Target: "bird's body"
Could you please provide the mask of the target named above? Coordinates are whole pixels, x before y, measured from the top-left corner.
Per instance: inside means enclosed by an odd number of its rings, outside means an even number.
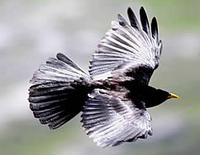
[[[47,124],[52,129],[56,129],[68,121],[80,112],[82,112],[81,121],[86,132],[98,145],[103,147],[110,146],[115,146],[125,142],[135,141],[139,138],[145,139],[152,134],[151,118],[146,108],[157,106],[169,98],[177,98],[177,96],[166,91],[149,86],[150,79],[154,71],[158,66],[162,48],[162,43],[159,39],[157,21],[155,17],[152,20],[150,28],[146,13],[142,6],[140,10],[140,16],[141,26],[131,8],[127,9],[130,25],[120,14],[117,21],[112,22],[112,28],[107,32],[105,36],[100,42],[97,49],[93,55],[92,61],[90,62],[89,75],[80,69],[77,65],[64,55],[59,53],[56,58],[51,58],[36,71],[31,81],[32,85],[29,90],[29,95],[30,107],[35,117],[39,119],[42,124]]]

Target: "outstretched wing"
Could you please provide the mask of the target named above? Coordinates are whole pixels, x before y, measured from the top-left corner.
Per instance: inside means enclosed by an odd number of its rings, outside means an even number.
[[[141,26],[139,23],[134,13],[130,7],[127,11],[130,22],[130,24],[120,15],[118,15],[118,22],[113,20],[112,24],[112,28],[106,33],[105,37],[101,40],[90,64],[90,68],[89,73],[93,79],[102,79],[111,76],[117,72],[113,71],[118,71],[123,74],[131,75],[134,79],[137,72],[145,72],[147,68],[147,70],[151,73],[147,75],[149,80],[154,70],[158,67],[162,44],[158,36],[158,30],[157,21],[155,17],[152,19],[151,26],[151,30],[150,28],[148,19],[145,11],[143,7],[141,7],[140,12],[140,18]]]
[[[138,108],[133,105],[135,105],[132,101],[125,99],[123,95],[125,93],[107,91],[102,89],[95,89],[89,96],[89,98],[84,107],[82,115],[82,122],[87,134],[101,147],[114,146],[118,145],[124,142],[129,142],[137,140],[139,138],[147,138],[148,135],[152,135],[151,118],[148,112],[144,109]]]

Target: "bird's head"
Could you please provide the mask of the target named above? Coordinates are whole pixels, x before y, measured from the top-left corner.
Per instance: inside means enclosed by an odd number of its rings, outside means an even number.
[[[162,103],[163,102],[169,99],[176,98],[174,99],[178,99],[181,98],[177,95],[173,93],[168,92],[160,89],[157,89],[157,94],[156,92],[157,96],[158,97],[156,97],[158,102]]]
[[[149,95],[145,102],[146,103],[146,107],[148,108],[156,106],[160,104],[169,99],[176,98],[174,99],[178,99],[181,98],[177,95],[166,91],[165,90],[157,89],[153,88],[155,89],[151,89],[151,91],[149,91],[151,95]]]

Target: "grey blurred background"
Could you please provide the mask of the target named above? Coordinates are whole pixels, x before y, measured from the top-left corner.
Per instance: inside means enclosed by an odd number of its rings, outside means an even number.
[[[112,154],[119,155],[161,155],[175,154],[186,155],[199,155],[200,149],[200,93],[200,17],[200,0],[169,0],[165,1],[157,0],[103,0],[99,1],[95,0],[62,0],[58,1],[48,0],[1,0],[0,3],[0,145],[1,155],[84,155],[92,154],[99,155],[103,154],[108,155]],[[159,23],[160,35],[164,44],[160,67],[154,74],[151,81],[151,85],[174,92],[181,96],[181,100],[174,100],[168,101],[158,107],[150,109],[153,120],[154,135],[146,140],[141,140],[135,143],[125,144],[118,147],[102,149],[96,146],[86,135],[79,124],[80,115],[56,131],[51,131],[45,126],[40,125],[38,121],[34,119],[29,108],[29,104],[27,100],[29,83],[33,73],[39,66],[43,62],[50,56],[54,56],[59,52],[63,52],[82,67],[83,69],[87,70],[90,58],[96,47],[99,41],[110,27],[110,22],[116,19],[116,15],[120,13],[125,16],[127,7],[131,6],[137,14],[141,5],[145,7],[149,17],[156,16]]]

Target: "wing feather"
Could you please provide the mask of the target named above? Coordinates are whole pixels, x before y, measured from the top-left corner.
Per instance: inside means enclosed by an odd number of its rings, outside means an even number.
[[[158,26],[157,21],[155,17],[153,17],[151,24],[151,28],[152,36],[156,41],[157,43],[158,41]]]
[[[131,26],[139,30],[140,26],[138,21],[132,9],[129,7],[127,11],[127,12]]]
[[[127,11],[130,24],[119,14],[118,17],[118,22],[113,20],[112,24],[112,28],[108,31],[100,42],[97,49],[94,54],[91,62],[90,60],[90,67],[89,72],[92,78],[96,80],[103,77],[107,78],[117,72],[114,71],[119,70],[120,74],[124,75],[130,70],[134,71],[135,68],[143,68],[140,66],[147,66],[153,70],[156,69],[159,63],[159,59],[161,54],[161,50],[162,44],[158,36],[158,28],[157,21],[155,17],[152,19],[151,26],[151,30],[149,23],[146,12],[143,7],[140,10],[140,19],[141,27],[132,9],[129,7]],[[100,76],[104,74],[106,76]]]
[[[149,35],[150,33],[150,28],[148,18],[146,12],[143,7],[141,7],[140,12],[140,18],[143,30]]]
[[[140,109],[136,107],[134,103],[128,100],[122,100],[125,99],[122,94],[117,96],[113,96],[114,92],[108,91],[101,89],[95,89],[89,96],[89,98],[86,103],[83,109],[82,118],[82,122],[87,134],[100,146],[104,147],[109,146],[115,146],[120,144],[124,142],[128,142],[137,140],[139,138],[145,138],[152,133],[151,124],[151,120],[150,116],[145,109]]]

